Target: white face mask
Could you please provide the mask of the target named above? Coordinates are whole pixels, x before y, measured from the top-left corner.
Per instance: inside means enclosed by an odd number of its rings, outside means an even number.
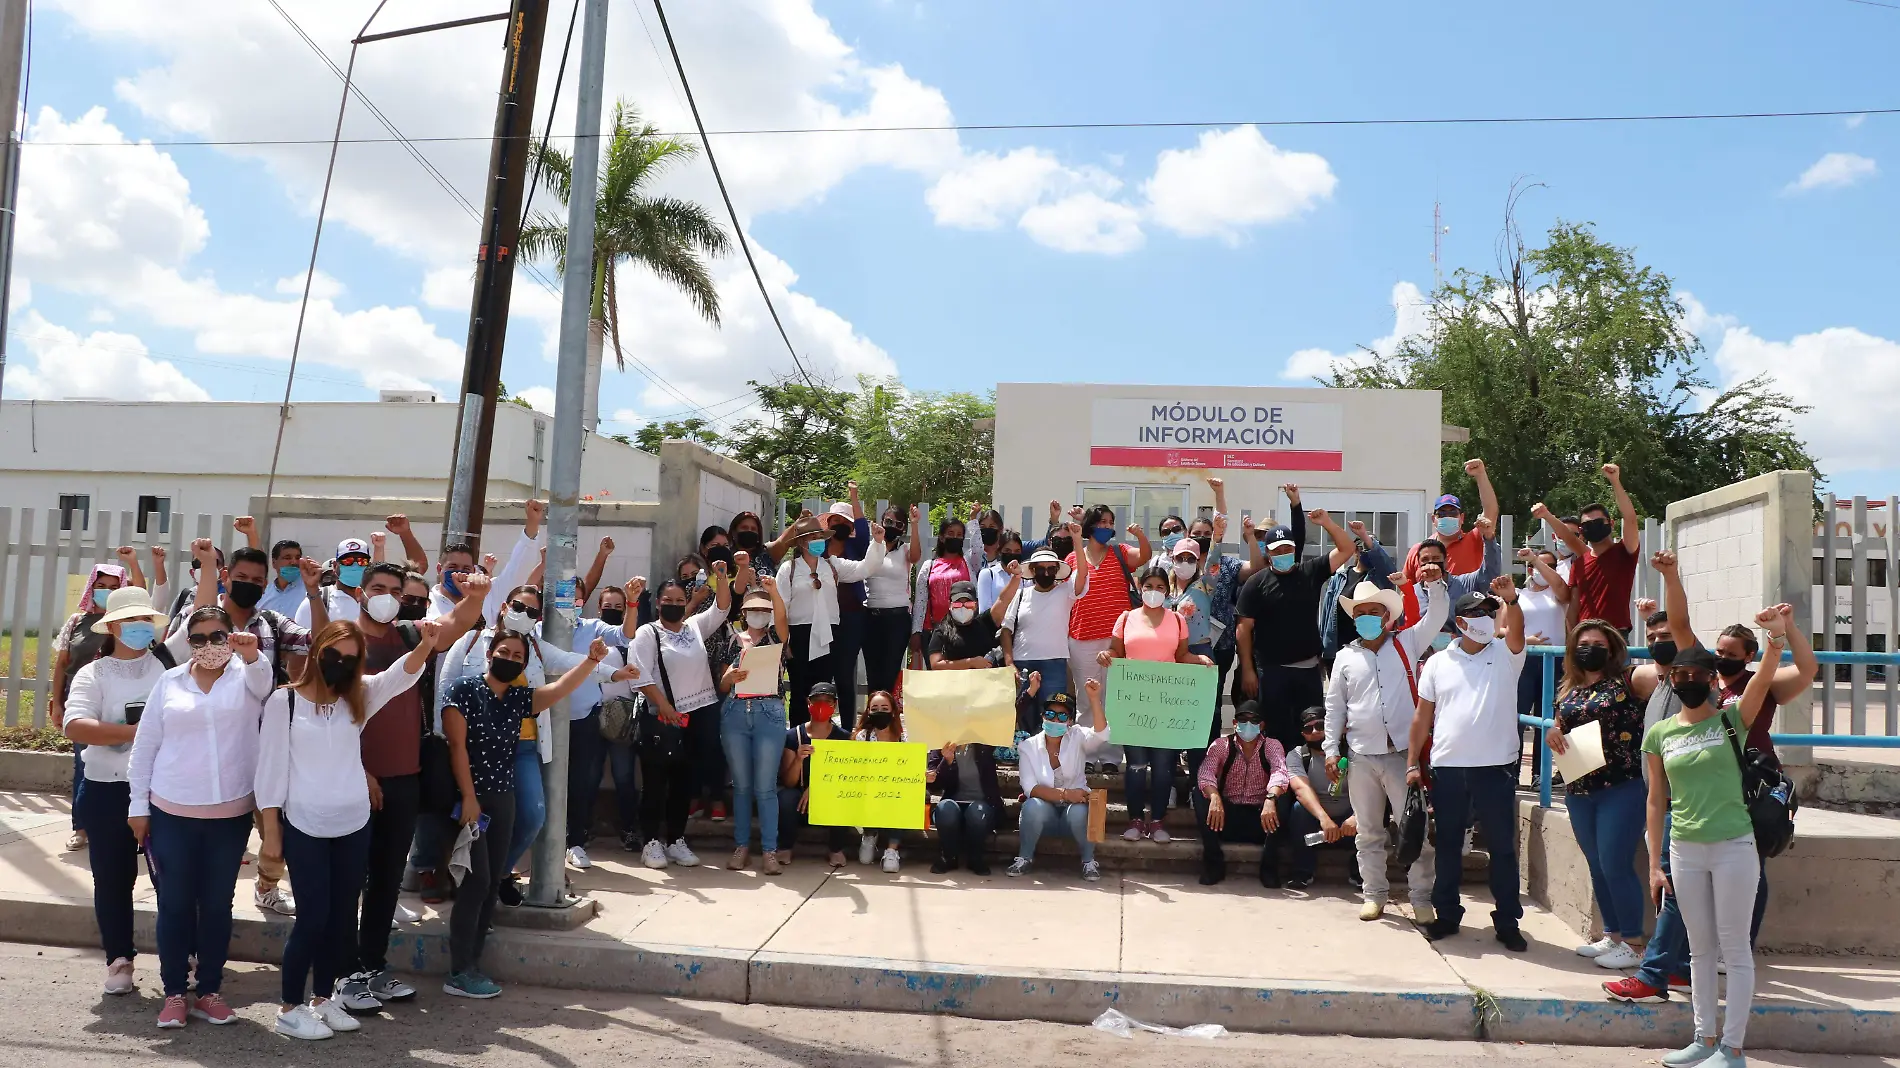
[[[504,628],[515,633],[527,635],[532,632],[535,621],[524,612],[511,609],[503,614],[502,621]]]
[[[401,600],[396,596],[385,593],[372,596],[364,603],[364,612],[376,622],[387,624],[396,618],[401,608]]]
[[[1480,616],[1481,617],[1461,617],[1459,623],[1465,637],[1471,641],[1481,645],[1490,643],[1495,638],[1495,622],[1492,618]]]
[[[1173,573],[1179,580],[1186,581],[1192,579],[1198,571],[1197,565],[1192,562],[1178,562],[1173,565]]]
[[[754,629],[764,630],[772,625],[774,621],[774,613],[770,611],[749,611],[744,614],[748,626]]]
[[[1166,595],[1163,591],[1151,589],[1142,590],[1141,598],[1145,606],[1149,608],[1159,608],[1165,603]]]
[[[960,624],[966,624],[975,617],[976,611],[973,607],[962,606],[951,608],[950,613],[953,620]]]

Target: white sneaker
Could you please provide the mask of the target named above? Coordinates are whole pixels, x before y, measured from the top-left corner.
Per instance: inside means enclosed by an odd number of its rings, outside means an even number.
[[[668,858],[666,850],[656,838],[646,842],[642,850],[642,860],[646,867],[654,869],[665,869],[668,865]]]
[[[1619,943],[1607,936],[1605,936],[1587,945],[1577,947],[1575,951],[1578,955],[1588,958],[1594,958],[1609,950]]]
[[[585,849],[579,846],[568,848],[566,855],[568,863],[575,868],[581,870],[586,870],[592,867],[592,863]]]
[[[1638,968],[1641,964],[1644,957],[1626,943],[1619,943],[1594,957],[1594,962],[1598,967],[1616,970]]]
[[[394,915],[396,921],[404,923],[418,923],[422,918],[420,914],[406,905],[398,902]]]
[[[323,1020],[318,1012],[307,1005],[298,1005],[288,1010],[281,1011],[277,1014],[274,1029],[276,1033],[303,1040],[321,1040],[333,1037],[334,1031]]]
[[[1172,841],[1171,835],[1159,821],[1155,821],[1151,824],[1150,841],[1159,844],[1166,844]]]
[[[665,855],[674,863],[684,867],[691,867],[699,865],[699,859],[688,846],[684,838],[680,838],[666,848]]]
[[[121,957],[114,960],[109,965],[103,989],[107,995],[123,995],[132,992],[136,987],[133,962],[129,959]]]
[[[1091,860],[1082,865],[1082,878],[1086,881],[1093,882],[1098,881],[1103,877],[1099,862]]]
[[[1135,820],[1130,823],[1121,836],[1123,840],[1131,843],[1143,840],[1144,834],[1143,823],[1139,820]]]
[[[296,915],[295,903],[290,893],[286,891],[279,885],[267,891],[254,891],[254,904],[261,911],[291,917]]]
[[[858,858],[859,864],[868,866],[873,863],[876,856],[876,839],[874,835],[861,835]]]
[[[896,874],[900,869],[900,856],[896,848],[887,848],[882,854],[882,868],[885,873]]]
[[[338,1000],[332,998],[319,1003],[313,1003],[310,1007],[324,1024],[334,1032],[358,1031],[361,1025]]]
[[[1726,961],[1718,959],[1717,966],[1717,971],[1719,975],[1726,975],[1728,972],[1728,966]]]

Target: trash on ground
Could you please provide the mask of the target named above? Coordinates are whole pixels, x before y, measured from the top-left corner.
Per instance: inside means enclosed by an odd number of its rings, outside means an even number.
[[[1201,1039],[1219,1039],[1227,1036],[1227,1030],[1220,1024],[1198,1024],[1183,1029],[1149,1024],[1132,1018],[1115,1009],[1107,1009],[1092,1022],[1091,1027],[1126,1038],[1130,1037],[1133,1029],[1177,1037]]]

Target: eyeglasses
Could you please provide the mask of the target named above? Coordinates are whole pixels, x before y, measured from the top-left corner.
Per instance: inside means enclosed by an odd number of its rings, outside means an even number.
[[[187,640],[190,647],[195,649],[210,645],[224,645],[228,644],[229,633],[223,629],[210,632],[189,634]]]
[[[541,610],[518,600],[510,600],[509,605],[510,609],[521,612],[533,619],[539,619],[541,616]]]

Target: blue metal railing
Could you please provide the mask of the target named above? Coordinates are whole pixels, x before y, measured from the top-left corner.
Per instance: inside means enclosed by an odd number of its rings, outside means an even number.
[[[1542,716],[1520,715],[1519,722],[1538,728],[1536,759],[1538,774],[1540,808],[1551,806],[1551,752],[1544,738],[1545,732],[1554,725],[1555,682],[1565,649],[1557,646],[1531,646],[1526,651],[1540,658],[1544,665],[1541,701]],[[1819,734],[1775,734],[1769,736],[1776,745],[1812,747],[1871,748],[1900,748],[1900,736]],[[1854,664],[1900,666],[1900,653],[1816,650],[1814,656],[1819,664]],[[1627,651],[1631,660],[1649,660],[1647,647],[1632,647]],[[1786,662],[1792,661],[1792,655],[1784,651],[1782,659]]]

